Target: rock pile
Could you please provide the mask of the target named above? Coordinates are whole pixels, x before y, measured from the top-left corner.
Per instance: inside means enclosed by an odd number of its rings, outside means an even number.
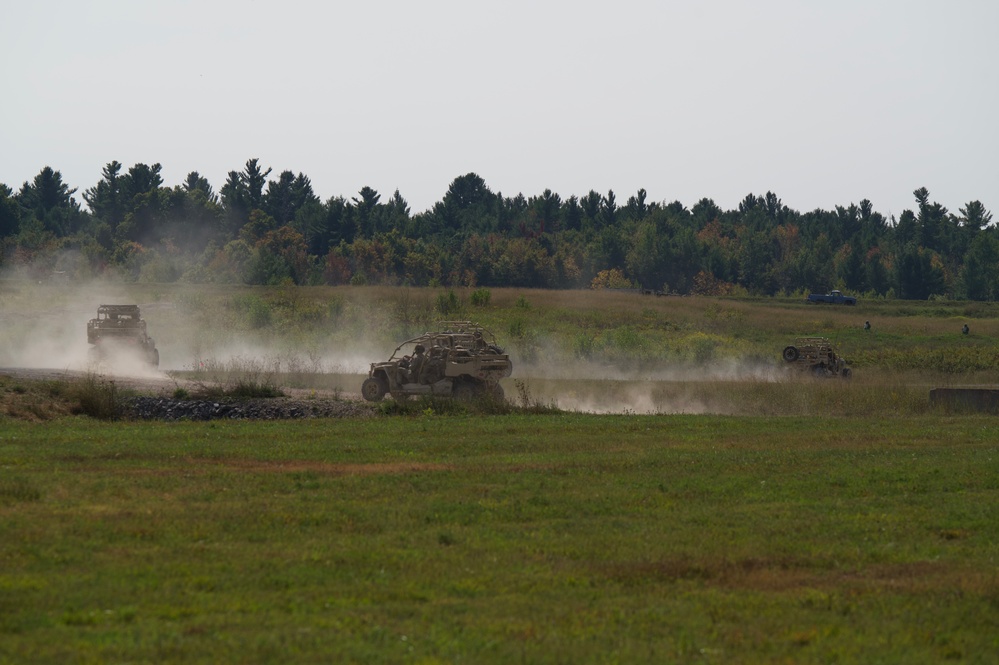
[[[373,415],[374,410],[371,406],[358,402],[328,399],[298,400],[282,398],[237,400],[227,399],[214,400],[192,399],[185,400],[151,396],[136,396],[123,403],[122,414],[124,418],[151,420],[181,420],[204,421],[218,419],[253,419],[266,420],[312,418],[360,417]]]

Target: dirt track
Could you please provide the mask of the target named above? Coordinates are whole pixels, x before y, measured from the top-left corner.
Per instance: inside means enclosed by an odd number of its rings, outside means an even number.
[[[143,376],[107,375],[120,386],[148,394],[171,393],[178,388],[184,388],[190,390],[197,385],[193,382],[181,379],[175,379],[160,371]],[[45,368],[29,368],[5,367],[0,369],[0,375],[3,375],[37,381],[72,381],[87,377],[90,373],[85,371]]]

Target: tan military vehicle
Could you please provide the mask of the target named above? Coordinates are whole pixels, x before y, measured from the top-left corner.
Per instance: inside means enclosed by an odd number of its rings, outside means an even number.
[[[439,323],[437,331],[425,333],[400,344],[387,361],[370,364],[369,377],[362,384],[361,393],[365,400],[379,402],[387,393],[397,400],[420,395],[448,396],[468,400],[484,396],[502,401],[504,394],[500,380],[512,374],[512,361],[497,344],[493,335],[477,324],[467,321],[446,321]]]
[[[831,378],[835,377],[850,378],[852,371],[845,359],[836,354],[829,339],[821,337],[803,337],[795,340],[794,344],[785,347],[782,353],[782,357],[792,369],[802,372],[808,372],[818,377]]]
[[[140,308],[136,305],[102,305],[98,307],[97,317],[88,321],[87,328],[88,343],[93,345],[89,352],[93,360],[101,360],[113,357],[131,357],[142,361],[154,367],[159,366],[159,354],[154,341],[147,333],[146,322],[140,318]]]

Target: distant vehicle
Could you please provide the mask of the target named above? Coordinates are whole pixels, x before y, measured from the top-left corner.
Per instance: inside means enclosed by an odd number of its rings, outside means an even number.
[[[99,305],[97,317],[88,321],[87,330],[88,343],[94,346],[89,350],[91,358],[97,360],[118,356],[132,356],[154,367],[159,366],[159,353],[155,346],[155,342],[147,333],[146,322],[140,318],[140,308],[136,305]]]
[[[809,294],[807,298],[807,302],[812,303],[823,303],[842,304],[851,306],[857,304],[857,297],[845,295],[838,290],[833,290],[826,294]]]
[[[389,393],[396,399],[405,399],[411,396],[428,395],[448,396],[465,400],[483,397],[502,400],[505,394],[498,381],[512,374],[512,363],[509,357],[496,343],[493,335],[475,323],[464,321],[448,321],[439,323],[438,331],[428,332],[400,344],[387,361],[371,364],[368,378],[362,383],[361,394],[366,401],[379,402]]]
[[[829,339],[821,337],[802,337],[795,340],[794,344],[788,346],[783,349],[782,356],[783,360],[789,363],[789,367],[800,372],[810,373],[816,377],[827,378],[841,377],[847,379],[851,377],[852,371],[845,359],[836,354]]]

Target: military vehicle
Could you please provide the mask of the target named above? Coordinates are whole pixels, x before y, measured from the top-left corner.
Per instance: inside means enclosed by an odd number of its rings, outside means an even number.
[[[110,357],[129,356],[134,357],[154,367],[159,366],[159,353],[152,338],[148,336],[146,322],[140,318],[140,308],[136,305],[103,305],[98,306],[97,317],[88,321],[87,328],[88,343],[94,346],[90,349],[90,357],[95,360],[106,359]]]
[[[362,383],[361,392],[364,399],[374,402],[381,401],[387,393],[398,400],[421,395],[447,396],[467,400],[483,397],[502,400],[505,394],[499,382],[512,374],[512,363],[509,357],[497,344],[493,335],[477,324],[467,321],[443,321],[438,324],[437,331],[425,333],[400,344],[387,361],[370,364],[369,377]]]
[[[803,337],[795,340],[794,344],[785,347],[782,353],[782,357],[793,370],[810,373],[818,377],[831,378],[835,377],[850,378],[852,372],[846,360],[836,354],[829,339],[821,337]]]
[[[809,303],[820,303],[841,304],[849,306],[853,306],[857,304],[857,298],[854,296],[844,295],[840,290],[834,290],[825,294],[813,293],[809,294],[805,300]]]

